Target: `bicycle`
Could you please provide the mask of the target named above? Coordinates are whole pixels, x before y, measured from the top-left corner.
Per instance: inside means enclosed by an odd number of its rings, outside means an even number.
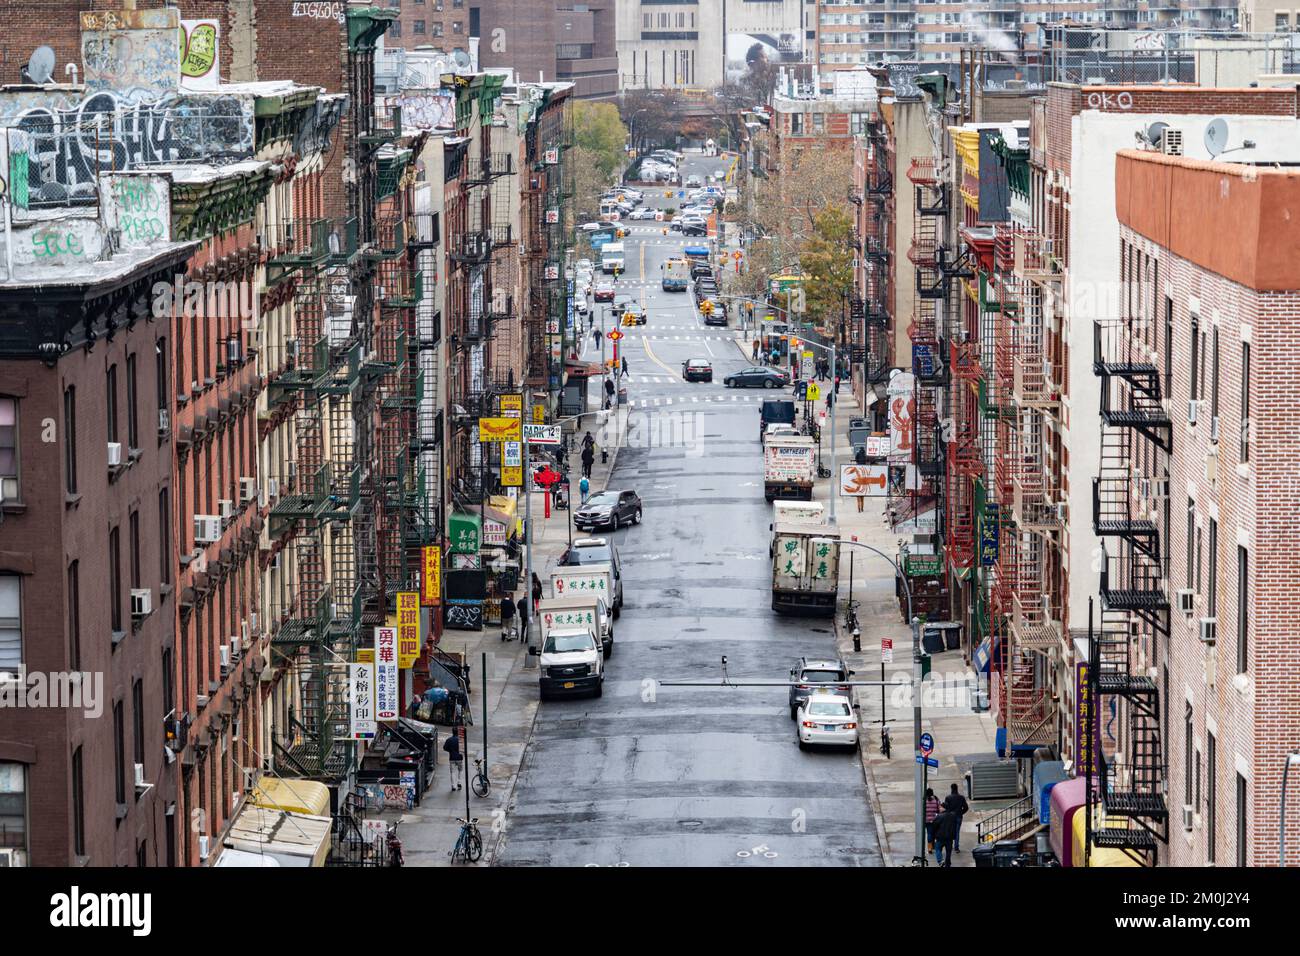
[[[386,837],[386,848],[389,867],[400,867],[404,866],[404,860],[402,843],[397,834],[398,823],[394,822],[387,832]]]
[[[850,601],[846,603],[845,616],[845,627],[850,633],[859,627],[859,621],[856,613],[856,609],[861,603],[857,601]]]
[[[476,772],[471,782],[471,786],[475,795],[481,798],[487,796],[490,790],[491,784],[482,758],[475,758],[474,763]]]
[[[455,845],[449,854],[454,864],[459,856],[468,862],[476,862],[481,859],[483,850],[481,835],[477,826],[477,817],[470,820],[457,818],[457,822],[461,823],[461,828]]]

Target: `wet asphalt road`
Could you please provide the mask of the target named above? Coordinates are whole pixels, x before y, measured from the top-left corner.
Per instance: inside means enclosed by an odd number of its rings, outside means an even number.
[[[498,862],[505,865],[758,866],[805,865],[882,865],[857,752],[801,752],[787,706],[787,688],[656,688],[654,681],[719,679],[724,654],[731,678],[784,680],[797,656],[833,654],[830,620],[779,617],[770,608],[768,544],[771,509],[764,499],[757,423],[759,390],[724,390],[722,376],[749,364],[722,329],[706,329],[692,307],[693,296],[659,289],[659,263],[688,243],[644,223],[632,223],[620,292],[643,293],[650,321],[624,338],[631,371],[631,437],[618,456],[612,487],[635,488],[644,501],[644,523],[612,534],[623,558],[625,598],[602,698],[544,702],[525,756]],[[715,383],[683,383],[678,375],[682,362],[694,356],[713,360]],[[682,174],[714,169],[719,161],[692,156]]]

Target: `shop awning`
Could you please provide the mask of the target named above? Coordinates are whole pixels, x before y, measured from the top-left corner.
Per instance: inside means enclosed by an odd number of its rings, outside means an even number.
[[[332,819],[328,816],[284,812],[246,804],[232,823],[222,843],[224,848],[271,856],[282,866],[295,867],[322,867],[329,852]]]
[[[249,804],[270,809],[321,816],[329,816],[330,796],[328,787],[321,783],[303,779],[272,777],[264,775],[258,781],[249,799]]]
[[[597,363],[566,361],[565,370],[568,376],[572,378],[591,378],[601,376],[604,370],[601,364]]]

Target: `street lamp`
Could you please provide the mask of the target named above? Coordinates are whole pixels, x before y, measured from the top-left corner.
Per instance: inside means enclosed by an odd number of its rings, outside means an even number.
[[[1280,820],[1280,843],[1279,866],[1285,867],[1286,839],[1286,800],[1288,773],[1291,766],[1300,767],[1300,749],[1287,753],[1284,765],[1281,789]]]

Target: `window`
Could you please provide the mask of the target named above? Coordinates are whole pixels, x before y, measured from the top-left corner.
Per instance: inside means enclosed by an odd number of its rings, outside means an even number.
[[[392,22],[387,35],[390,37],[401,37],[401,20],[394,20]]]
[[[414,23],[413,32],[416,34],[425,34],[426,30],[426,25],[424,20],[416,20]]]
[[[133,352],[127,359],[126,370],[127,426],[127,441],[128,447],[133,449],[139,447],[138,434],[137,407],[137,387],[136,356]]]
[[[1201,385],[1198,373],[1200,365],[1200,343],[1199,318],[1193,314],[1191,321],[1191,340],[1190,377],[1189,398],[1196,401],[1201,397],[1200,392]]]
[[[1249,668],[1249,649],[1248,642],[1249,626],[1248,551],[1244,546],[1238,546],[1237,553],[1238,558],[1237,565],[1238,580],[1237,585],[1237,654],[1236,665],[1238,673],[1246,673]]]
[[[85,856],[85,797],[82,748],[78,747],[73,755],[72,764],[73,832],[73,842],[74,856]]]
[[[1208,577],[1207,588],[1208,592],[1207,609],[1208,616],[1213,617],[1217,616],[1217,556],[1218,538],[1217,521],[1211,517],[1209,521],[1208,540]]]
[[[107,431],[107,442],[118,442],[117,375],[116,364],[109,366],[107,377],[106,395]]]
[[[1290,31],[1289,14],[1286,12],[1275,13],[1275,32],[1285,33]]]
[[[16,679],[23,658],[22,649],[21,591],[21,582],[18,574],[0,574],[0,675],[9,674]]]
[[[453,33],[458,35],[463,33],[463,22],[459,21],[455,21],[452,25]]]
[[[1241,385],[1240,402],[1241,406],[1240,427],[1240,460],[1243,464],[1249,461],[1250,443],[1250,431],[1249,427],[1250,417],[1249,383],[1250,375],[1250,343],[1243,343],[1242,347],[1241,370]]]
[[[159,517],[159,523],[160,585],[167,585],[171,583],[170,522],[170,514],[169,491],[166,487],[159,491],[158,509]]]
[[[0,501],[19,501],[18,475],[17,401],[12,398],[0,398]]]
[[[77,671],[81,669],[81,655],[79,597],[79,561],[75,560],[70,563],[67,576],[68,580],[69,665],[72,670]]]
[[[0,848],[6,848],[26,850],[26,818],[25,765],[15,762],[0,762]]]
[[[1211,395],[1211,420],[1217,419],[1219,411],[1219,330],[1217,326],[1213,329],[1212,336],[1211,381],[1210,391]]]
[[[114,703],[112,711],[113,716],[114,738],[115,799],[117,804],[125,804],[125,767],[123,702],[119,700]]]
[[[163,713],[164,717],[170,715],[175,709],[173,675],[173,652],[171,648],[166,648],[162,654],[162,677]]]
[[[160,338],[156,344],[156,408],[159,413],[169,411],[169,386],[167,362],[168,358],[165,339]],[[157,424],[160,434],[162,433],[162,414],[157,414]]]
[[[1184,729],[1184,805],[1193,806],[1193,736],[1194,732],[1193,719],[1193,707],[1189,701],[1185,706]]]
[[[1195,501],[1189,497],[1187,502],[1186,523],[1186,582],[1189,589],[1194,587],[1195,560],[1194,547],[1196,530],[1195,525]]]
[[[1164,368],[1164,392],[1166,396],[1172,396],[1172,365],[1174,348],[1173,343],[1173,299],[1166,295],[1165,299]]]
[[[63,437],[65,453],[65,484],[67,493],[74,496],[77,492],[76,451],[76,399],[74,386],[70,386],[64,390]]]
[[[145,764],[144,715],[143,681],[138,679],[133,682],[132,694],[133,718],[133,759],[135,763]]]
[[[1216,858],[1217,776],[1217,741],[1213,734],[1207,734],[1207,803],[1205,819],[1207,855],[1207,863],[1214,863]]]
[[[131,511],[129,518],[129,528],[130,588],[137,589],[141,588],[140,561],[140,524],[138,511]]]
[[[436,37],[440,37],[444,35],[444,23],[437,21],[432,24],[431,34]]]
[[[1237,833],[1236,866],[1242,869],[1248,865],[1248,836],[1247,821],[1248,801],[1246,780],[1239,772],[1236,776],[1236,829]]]
[[[114,526],[109,535],[109,563],[111,626],[112,630],[116,632],[122,631],[122,616],[120,558],[120,537],[118,528]]]

